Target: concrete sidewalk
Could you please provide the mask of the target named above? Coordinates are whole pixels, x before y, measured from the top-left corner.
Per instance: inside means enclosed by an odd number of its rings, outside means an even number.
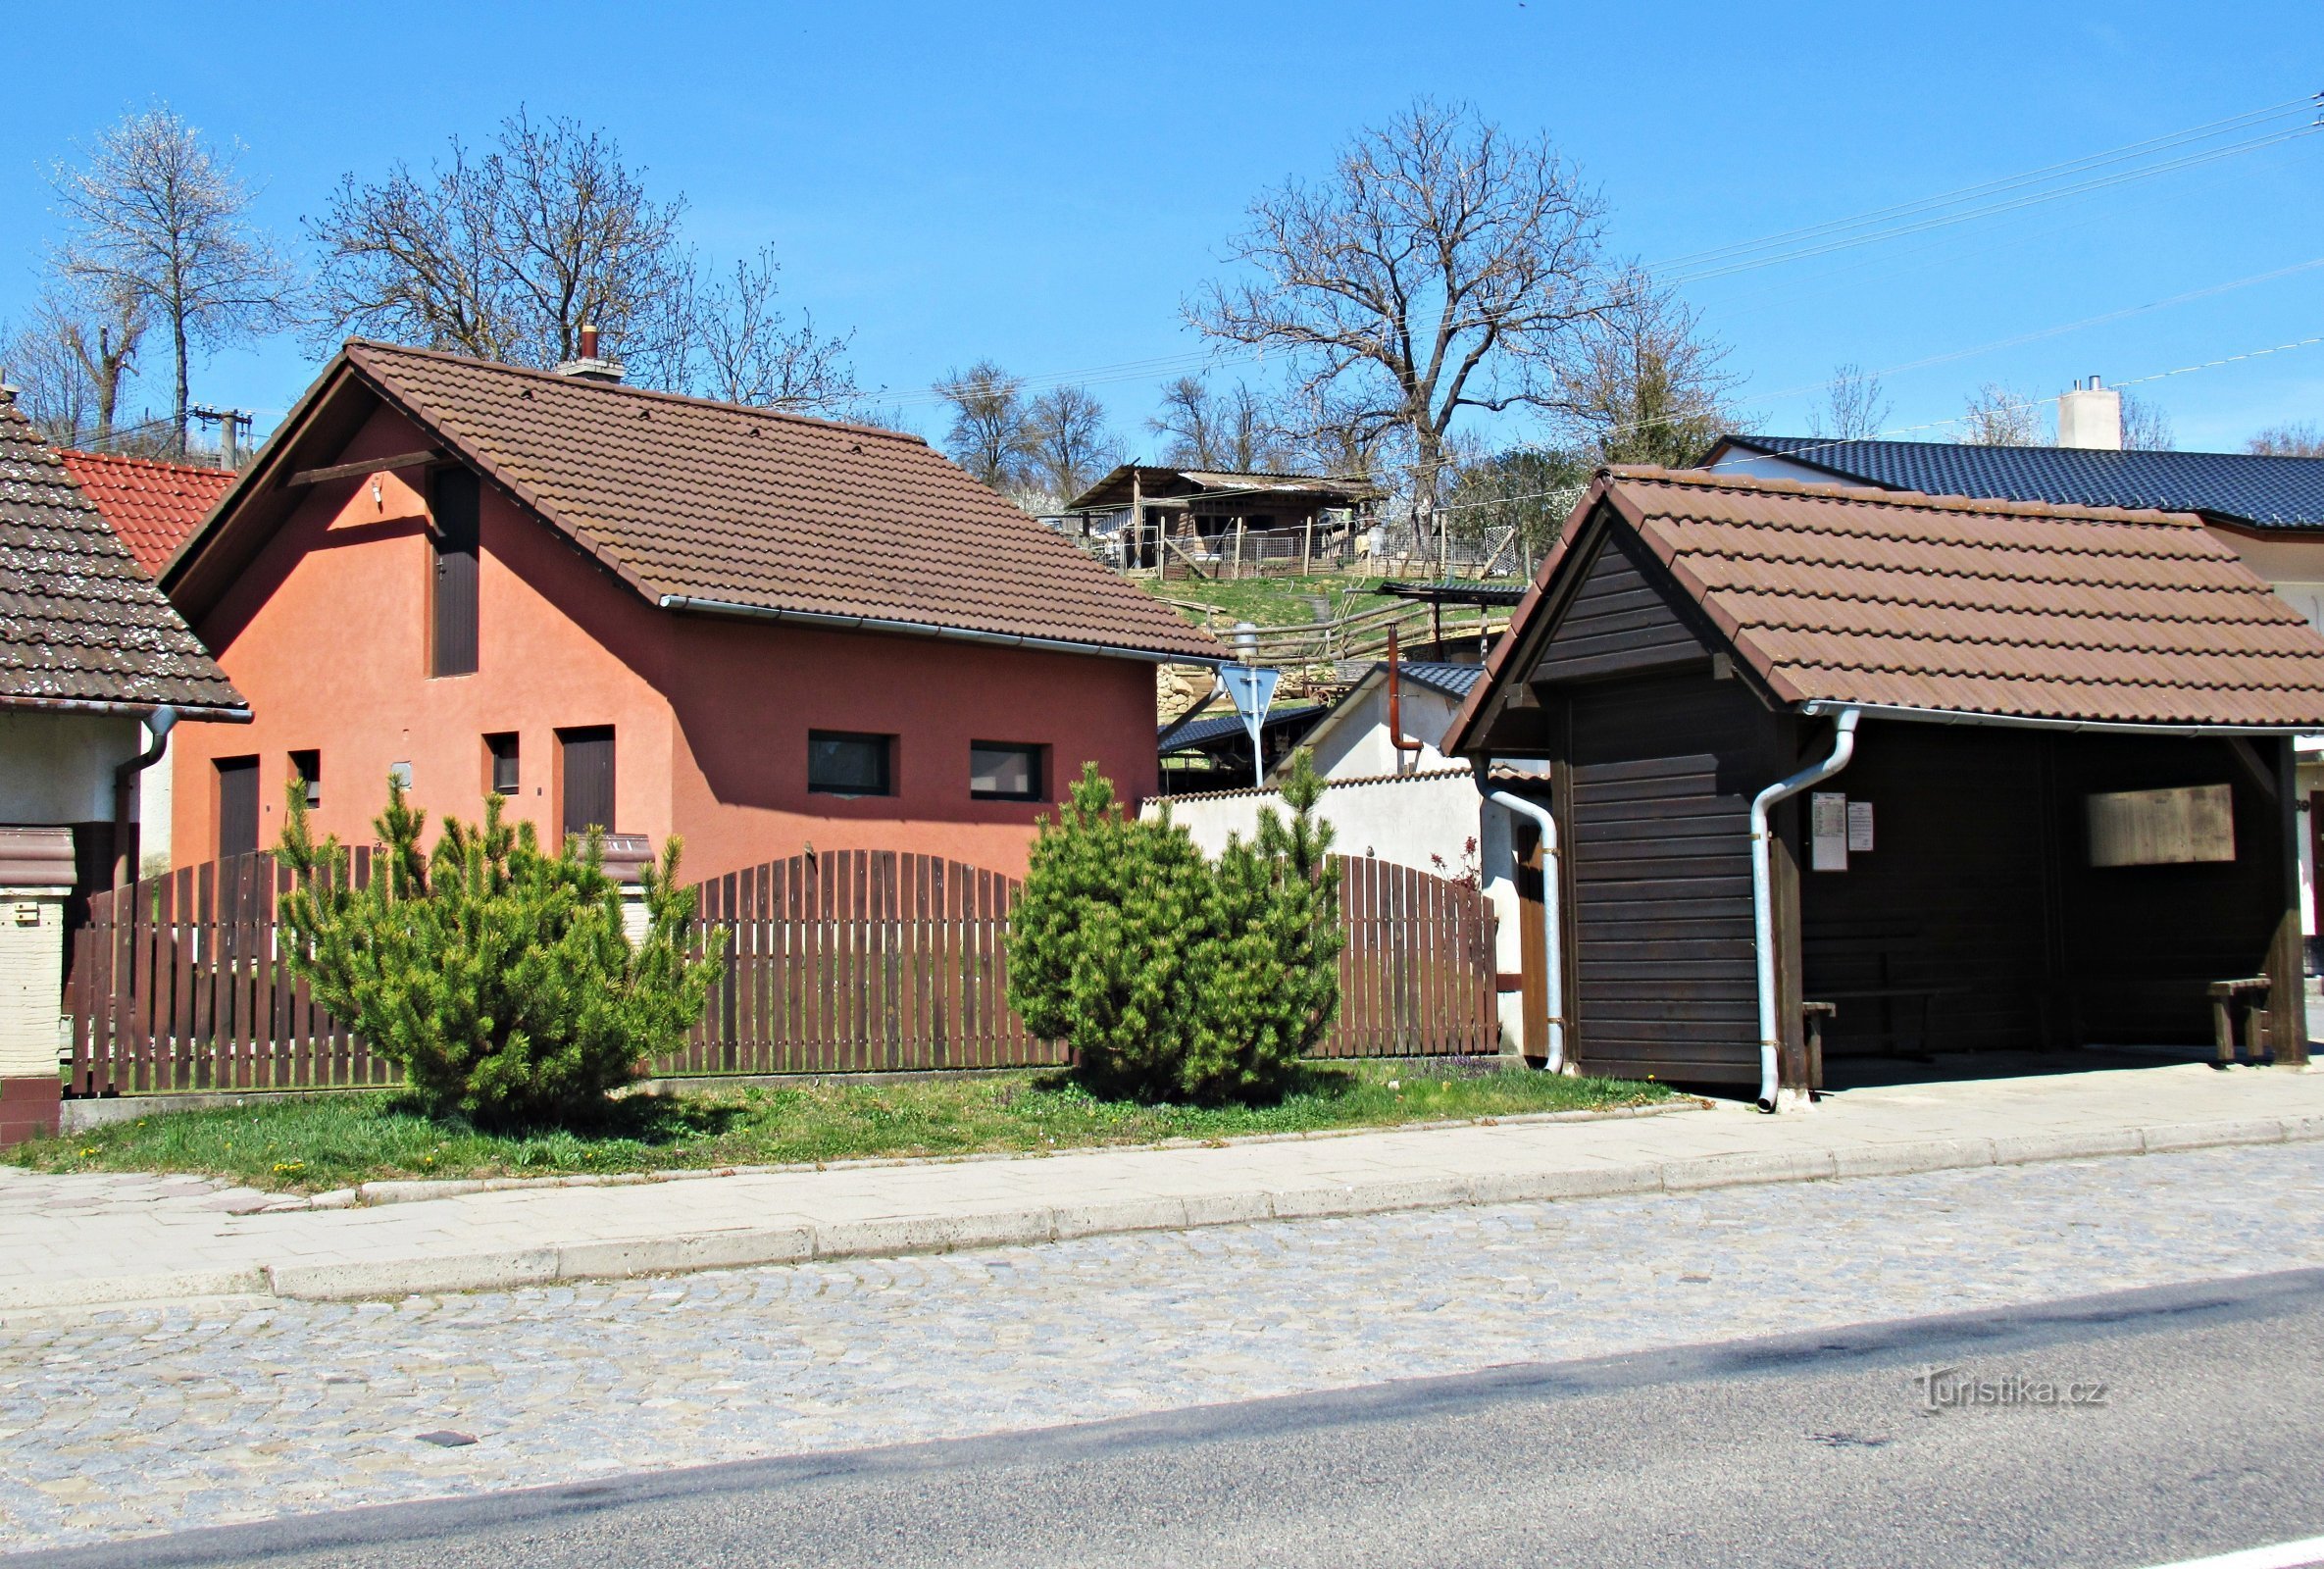
[[[2324,1075],[2175,1066],[1852,1090],[1804,1113],[1766,1117],[1736,1105],[1596,1121],[1530,1121],[1165,1149],[1128,1149],[726,1176],[610,1187],[530,1186],[377,1206],[249,1213],[255,1196],[192,1178],[40,1175],[0,1167],[0,1310],[246,1294],[339,1299],[495,1289],[559,1281],[1024,1243],[1117,1232],[1837,1178],[2324,1138]]]

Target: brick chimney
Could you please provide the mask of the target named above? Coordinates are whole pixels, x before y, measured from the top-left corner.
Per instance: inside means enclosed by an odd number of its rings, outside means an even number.
[[[2101,387],[2099,376],[2092,375],[2086,384],[2081,380],[2059,398],[2057,421],[2057,445],[2061,447],[2118,451],[2123,447],[2121,394],[2118,390]]]
[[[555,367],[554,374],[608,383],[619,383],[624,380],[625,370],[619,362],[602,357],[600,343],[600,329],[594,324],[582,324],[579,329],[579,356]]]

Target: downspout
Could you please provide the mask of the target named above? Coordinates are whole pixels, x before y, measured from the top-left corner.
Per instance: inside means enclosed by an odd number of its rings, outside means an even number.
[[[1544,995],[1547,1033],[1544,1067],[1548,1073],[1563,1073],[1565,1066],[1565,1021],[1562,1014],[1561,929],[1560,921],[1558,841],[1552,814],[1540,804],[1505,790],[1486,789],[1486,798],[1512,814],[1533,822],[1540,832],[1541,852]]]
[[[1398,632],[1392,622],[1388,631],[1387,658],[1388,729],[1391,745],[1395,752],[1417,754],[1425,750],[1425,742],[1405,738],[1400,720],[1400,698],[1401,681]],[[1402,773],[1401,757],[1392,760],[1396,765],[1395,772]]]
[[[154,710],[144,721],[152,738],[146,750],[117,765],[114,771],[113,808],[114,862],[112,884],[119,887],[135,881],[137,868],[136,825],[132,815],[132,798],[137,773],[161,760],[166,751],[170,734],[177,718],[176,709],[166,704]]]
[[[1837,713],[1832,752],[1827,757],[1763,789],[1753,799],[1749,817],[1757,991],[1760,1032],[1760,1111],[1774,1113],[1778,1104],[1781,1025],[1778,1014],[1769,817],[1772,806],[1840,773],[1852,759],[1859,711],[1851,705]]]

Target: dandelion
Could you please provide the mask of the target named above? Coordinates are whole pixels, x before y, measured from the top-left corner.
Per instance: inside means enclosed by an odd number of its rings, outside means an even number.
[[[1387,1082],[1386,1088],[1392,1091],[1396,1091],[1400,1092],[1400,1080],[1390,1080]]]

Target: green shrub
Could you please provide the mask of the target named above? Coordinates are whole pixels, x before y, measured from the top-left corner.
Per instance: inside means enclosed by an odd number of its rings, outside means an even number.
[[[447,818],[431,854],[419,849],[426,813],[412,809],[391,780],[387,809],[376,822],[382,848],[367,887],[351,887],[346,850],[333,838],[313,842],[301,787],[293,784],[279,855],[297,879],[281,905],[285,959],[322,1005],[406,1072],[413,1093],[435,1114],[457,1113],[483,1127],[568,1120],[601,1105],[607,1090],[636,1079],[650,1059],[675,1047],[700,1017],[722,960],[690,956],[696,894],[676,882],[682,844],[674,835],[643,879],[648,930],[634,945],[625,933],[620,886],[603,871],[602,835],[568,841],[556,855],[542,852],[531,824],[506,825],[501,796],[487,796],[480,826]]]
[[[1072,788],[1055,824],[1043,820],[1010,936],[1010,998],[1032,1032],[1071,1046],[1084,1081],[1101,1093],[1203,1103],[1254,1098],[1279,1090],[1290,1066],[1319,1040],[1337,1005],[1338,875],[1327,857],[1330,831],[1311,817],[1319,785],[1302,758],[1287,795],[1295,810],[1290,825],[1264,811],[1255,842],[1232,841],[1217,865],[1206,861],[1182,827],[1129,817],[1092,764]]]

